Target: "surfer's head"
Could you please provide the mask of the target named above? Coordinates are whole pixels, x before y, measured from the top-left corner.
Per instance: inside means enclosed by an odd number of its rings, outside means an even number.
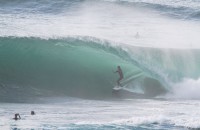
[[[35,115],[35,112],[33,111],[31,111],[31,115]]]

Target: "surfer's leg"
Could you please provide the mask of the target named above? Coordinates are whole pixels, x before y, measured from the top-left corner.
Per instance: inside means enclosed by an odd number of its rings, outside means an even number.
[[[119,87],[120,85],[122,88],[122,84],[121,86],[120,81],[122,80],[121,76],[117,81]]]
[[[119,83],[120,79],[117,80],[117,85],[120,86],[120,81]]]

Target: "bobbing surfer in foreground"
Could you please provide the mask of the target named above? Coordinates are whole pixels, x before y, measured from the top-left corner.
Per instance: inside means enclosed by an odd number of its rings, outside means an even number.
[[[12,119],[16,120],[20,120],[21,118],[19,114],[20,113],[16,113],[14,118]]]
[[[114,72],[117,73],[118,73],[120,77],[119,78],[117,81],[118,86],[121,86],[120,82],[123,78],[123,74],[122,70],[120,66],[118,66],[117,69],[118,70]]]

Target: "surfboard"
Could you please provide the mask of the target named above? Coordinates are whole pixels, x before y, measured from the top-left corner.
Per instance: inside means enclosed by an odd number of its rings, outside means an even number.
[[[112,89],[117,90],[123,89],[124,88],[120,86],[116,86]]]
[[[145,97],[144,93],[139,93],[135,92],[129,88],[128,89],[126,85],[121,87],[122,86],[117,86],[117,85],[112,88],[113,89],[112,94],[114,97],[121,98],[145,98],[146,96]]]

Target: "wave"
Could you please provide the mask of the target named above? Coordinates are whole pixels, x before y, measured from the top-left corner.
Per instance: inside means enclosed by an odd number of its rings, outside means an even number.
[[[142,77],[146,77],[143,71],[135,65],[133,65],[126,51],[119,48],[114,48],[106,44],[98,44],[91,41],[74,39],[51,39],[47,40],[35,38],[11,38],[1,38],[1,50],[0,78],[3,97],[15,98],[20,97],[25,94],[32,95],[50,95],[63,94],[69,96],[75,96],[88,98],[111,97],[112,89],[116,84],[117,76],[113,72],[116,68],[117,65],[121,65],[125,74],[125,77],[131,80],[137,78],[142,79],[137,74],[141,73]]]
[[[164,49],[139,47],[126,45],[122,46],[113,46],[111,43],[97,39],[88,37],[74,37],[54,39],[43,39],[32,37],[0,37],[0,96],[1,101],[8,101],[19,100],[41,96],[71,96],[76,97],[97,99],[108,98],[112,98],[112,89],[116,84],[118,77],[114,72],[119,64],[123,68],[124,76],[122,83],[127,88],[135,92],[144,94],[147,97],[154,97],[170,91],[171,83],[175,83],[181,81],[184,77],[196,78],[199,76],[200,72],[198,68],[200,61],[196,60],[200,54],[200,50],[186,50]]]

